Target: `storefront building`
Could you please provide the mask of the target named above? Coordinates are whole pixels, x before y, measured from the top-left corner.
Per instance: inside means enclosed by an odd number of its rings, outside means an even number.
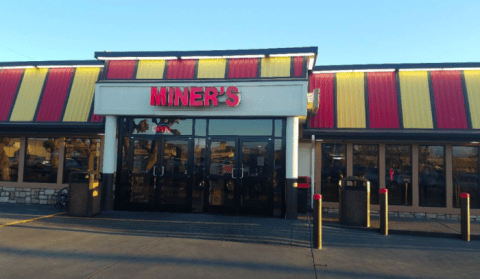
[[[258,214],[295,219],[297,215],[296,185],[298,176],[309,176],[316,193],[322,193],[325,208],[338,209],[338,181],[353,174],[371,180],[373,210],[378,209],[378,189],[388,187],[390,210],[400,215],[446,218],[459,213],[459,193],[471,193],[472,216],[480,216],[479,164],[480,118],[480,63],[396,64],[333,66],[314,66],[317,55],[317,47],[222,51],[164,52],[97,52],[93,61],[0,62],[0,202],[51,204],[57,191],[68,185],[69,174],[73,171],[101,171],[105,209],[182,212],[212,212],[232,214]],[[318,110],[312,109],[317,98]]]
[[[371,195],[372,210],[378,210],[378,188],[389,189],[389,210],[401,216],[409,216],[433,218],[458,218],[460,203],[460,193],[471,193],[472,215],[480,215],[479,167],[480,89],[480,63],[443,63],[439,64],[399,64],[332,66],[316,66],[310,77],[309,90],[320,89],[320,108],[315,116],[310,116],[308,125],[303,131],[303,138],[309,142],[300,143],[300,149],[311,151],[314,157],[314,167],[316,192],[322,192],[325,207],[338,208],[338,181],[345,177],[354,175],[366,178],[371,181]]]

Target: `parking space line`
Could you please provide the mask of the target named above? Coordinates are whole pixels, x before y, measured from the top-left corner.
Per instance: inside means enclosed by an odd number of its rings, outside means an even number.
[[[61,212],[59,213],[53,214],[39,217],[25,220],[16,221],[8,223],[7,223],[0,225],[0,228],[8,226],[16,225],[29,222],[35,221],[37,220],[49,218],[64,214],[67,212]]]

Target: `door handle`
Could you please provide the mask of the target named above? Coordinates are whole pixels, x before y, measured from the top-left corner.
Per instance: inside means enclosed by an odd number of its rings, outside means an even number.
[[[236,179],[236,177],[234,177],[234,174],[235,168],[232,168],[232,174],[231,174],[233,179]]]
[[[164,174],[164,166],[162,166],[162,175],[161,175],[163,178]]]
[[[244,171],[242,166],[241,171],[242,176],[239,178],[243,179],[244,175]]]
[[[154,166],[153,169],[153,176],[156,177],[157,177],[157,166]]]

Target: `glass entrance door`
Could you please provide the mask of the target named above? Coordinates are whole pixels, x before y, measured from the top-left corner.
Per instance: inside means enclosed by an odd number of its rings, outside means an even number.
[[[193,141],[188,138],[133,137],[128,140],[132,143],[129,148],[127,158],[127,175],[126,180],[123,176],[124,201],[123,204],[125,209],[131,210],[164,211],[191,211],[191,202],[192,192],[190,187],[192,178],[191,173],[193,172],[191,163],[193,155],[188,153],[192,148]]]
[[[221,138],[217,139],[210,139],[208,143],[209,150],[207,171],[208,191],[206,191],[207,209],[213,211],[225,213],[236,213],[241,212],[266,215],[271,215],[273,209],[272,174],[273,156],[272,143],[271,139],[266,138],[254,139],[230,138]]]
[[[158,192],[159,196],[158,200],[162,211],[183,211],[187,212],[191,211],[191,201],[192,193],[190,185],[192,184],[191,179],[191,173],[193,172],[191,163],[192,159],[189,153],[192,144],[190,139],[169,139],[160,140],[158,143],[162,147],[158,156],[160,159],[155,169],[155,175],[158,180],[158,184],[160,188]]]

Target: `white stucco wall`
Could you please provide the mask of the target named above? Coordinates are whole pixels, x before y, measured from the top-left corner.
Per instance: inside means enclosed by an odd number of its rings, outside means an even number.
[[[311,164],[311,160],[310,155],[311,157],[311,143],[309,142],[299,142],[298,163],[298,176],[310,176]]]

